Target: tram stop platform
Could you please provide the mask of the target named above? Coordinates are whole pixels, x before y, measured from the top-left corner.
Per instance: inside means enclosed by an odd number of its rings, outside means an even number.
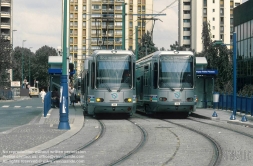
[[[79,131],[83,126],[84,121],[83,110],[80,104],[76,102],[75,106],[69,106],[69,120],[70,130],[66,130],[58,129],[59,121],[59,108],[51,108],[46,117],[44,117],[43,110],[41,115],[36,117],[29,123],[25,125],[19,126],[6,131],[0,133],[0,143],[1,141],[0,150],[0,165],[7,161],[16,159],[25,156],[32,154],[36,152],[41,151],[65,141],[71,137]],[[15,155],[12,154],[15,153]]]
[[[253,127],[253,117],[250,115],[244,113],[236,112],[235,118],[237,119],[233,120],[230,120],[231,116],[233,113],[233,111],[229,110],[214,109],[210,108],[197,108],[195,112],[191,114],[192,117],[196,117],[213,120],[218,121],[227,121],[227,123],[235,124],[240,125],[248,126],[249,127]],[[246,118],[247,121],[245,121],[245,116]],[[216,115],[217,117],[213,116]]]

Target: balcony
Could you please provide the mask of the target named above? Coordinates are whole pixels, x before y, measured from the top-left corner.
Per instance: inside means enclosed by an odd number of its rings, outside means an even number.
[[[10,29],[10,23],[2,22],[1,25],[1,29]]]
[[[11,7],[11,0],[1,0],[1,6],[4,7]]]
[[[10,12],[1,11],[1,17],[4,18],[10,18],[11,16]]]

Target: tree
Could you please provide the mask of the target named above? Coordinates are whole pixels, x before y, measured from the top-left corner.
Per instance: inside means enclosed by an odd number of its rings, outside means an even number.
[[[139,47],[138,53],[138,57],[139,59],[156,51],[158,51],[158,49],[159,48],[155,47],[155,45],[152,40],[151,35],[149,31],[146,31],[148,32],[144,34],[141,40],[141,43],[138,43]]]
[[[175,41],[175,44],[170,45],[171,50],[184,51],[187,49],[183,46],[179,46],[177,41]]]
[[[35,54],[32,64],[31,69],[32,67],[32,71],[31,74],[33,79],[37,81],[39,81],[39,87],[43,87],[45,88],[49,86],[49,80],[48,67],[49,69],[48,62],[48,57],[51,56],[57,56],[57,52],[56,49],[53,48],[45,45],[36,51]]]
[[[202,41],[204,48],[204,50],[196,56],[201,56],[206,57],[208,63],[207,66],[208,69],[216,69],[218,70],[218,74],[216,79],[215,80],[215,90],[221,92],[229,92],[233,91],[227,87],[231,87],[232,86],[227,86],[228,82],[231,82],[232,78],[232,63],[231,59],[232,59],[231,55],[232,55],[230,50],[228,50],[226,46],[222,44],[216,45],[215,44],[211,39],[211,35],[210,24],[207,22],[203,22],[202,37]]]
[[[9,75],[8,70],[12,68],[12,56],[11,58],[12,45],[11,45],[9,40],[7,40],[0,36],[0,88],[6,87],[10,87],[10,78],[9,80],[10,74]]]

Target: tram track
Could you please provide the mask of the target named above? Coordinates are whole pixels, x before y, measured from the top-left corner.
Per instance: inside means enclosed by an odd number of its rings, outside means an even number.
[[[126,160],[131,156],[138,152],[144,145],[147,139],[148,135],[144,128],[143,128],[139,125],[133,121],[129,120],[126,121],[128,121],[134,125],[137,126],[141,133],[141,139],[137,146],[132,150],[125,155],[120,158],[117,160],[109,164],[109,166],[114,166],[125,161]]]
[[[200,135],[201,135],[207,139],[212,144],[213,150],[213,155],[211,160],[208,165],[209,166],[215,166],[219,165],[222,157],[222,149],[219,143],[214,139],[208,135],[200,131],[194,129],[190,127],[188,127],[184,125],[169,121],[170,120],[160,119],[161,120],[178,126],[189,130],[194,132]],[[168,163],[167,161],[166,164]]]
[[[52,163],[58,160],[60,160],[66,158],[67,156],[74,155],[88,147],[92,145],[96,142],[101,138],[102,138],[106,130],[105,124],[102,121],[98,120],[97,119],[99,126],[98,128],[100,129],[96,135],[90,140],[83,145],[79,147],[74,150],[71,150],[71,152],[62,154],[61,155],[57,155],[54,157],[52,157],[52,159],[38,163],[37,163],[32,166],[38,166],[47,165]],[[49,148],[43,150],[43,151],[47,151],[48,150],[51,148],[59,146],[62,142],[67,141],[79,134],[81,130],[69,138]],[[84,129],[85,124],[84,122],[82,129],[83,127]],[[50,155],[52,155],[51,153]]]
[[[213,126],[224,129],[230,131],[237,133],[242,135],[253,139],[253,135],[247,133],[232,129],[222,126],[216,124],[212,124],[205,122],[194,119],[196,118],[191,117],[187,118],[192,121],[198,122],[204,124]],[[202,119],[201,117],[200,119]],[[208,120],[210,120],[209,118]]]
[[[209,166],[215,166],[219,165],[222,158],[222,149],[219,143],[214,139],[208,135],[200,131],[194,129],[190,127],[188,127],[184,125],[180,124],[164,119],[156,119],[159,120],[164,121],[164,122],[173,124],[174,125],[181,127],[194,132],[202,136],[208,140],[211,144],[213,148],[213,154],[211,159],[208,165]],[[178,142],[178,146],[177,146],[175,151],[173,155],[167,160],[162,164],[163,166],[169,164],[169,162],[173,160],[173,159],[176,155],[179,149],[180,145],[180,139],[178,135],[177,137],[177,134],[170,130],[169,131],[177,138]],[[142,116],[145,116],[146,118],[146,115],[134,115],[140,118],[144,118]],[[152,118],[155,119],[157,118]]]

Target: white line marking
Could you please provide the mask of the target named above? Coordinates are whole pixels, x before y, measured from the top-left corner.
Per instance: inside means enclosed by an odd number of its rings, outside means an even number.
[[[1,106],[4,107],[9,107],[9,105],[3,105],[5,106]]]
[[[44,108],[42,107],[36,107],[39,108]]]
[[[27,106],[24,108],[32,108],[32,106]]]
[[[22,106],[13,106],[16,108],[20,108]]]

